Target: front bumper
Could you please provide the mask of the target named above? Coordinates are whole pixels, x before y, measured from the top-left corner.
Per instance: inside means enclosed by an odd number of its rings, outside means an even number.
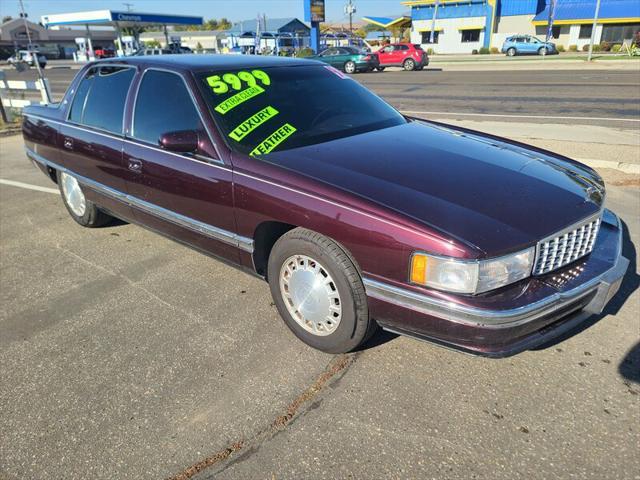
[[[592,315],[601,313],[619,288],[629,263],[622,255],[622,229],[618,218],[606,209],[596,244],[592,254],[561,269],[541,277],[534,277],[496,292],[477,297],[467,297],[447,295],[436,292],[429,294],[369,277],[364,280],[372,316],[387,330],[416,337],[475,354],[496,357],[509,356],[542,344],[574,328]]]

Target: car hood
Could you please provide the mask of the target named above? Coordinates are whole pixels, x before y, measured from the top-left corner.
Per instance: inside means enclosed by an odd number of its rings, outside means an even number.
[[[573,161],[502,139],[473,132],[420,121],[413,122],[314,145],[272,153],[265,160],[352,193],[407,216],[480,250],[484,255],[493,256],[527,247],[552,234],[601,210],[604,197],[604,187],[601,180],[594,171]]]

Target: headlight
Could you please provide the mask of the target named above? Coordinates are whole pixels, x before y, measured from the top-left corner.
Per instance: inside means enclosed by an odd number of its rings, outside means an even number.
[[[499,288],[530,276],[535,256],[535,247],[513,254],[486,260],[472,261],[436,256],[418,252],[413,255],[411,261],[410,282],[440,290],[458,293],[475,294]]]

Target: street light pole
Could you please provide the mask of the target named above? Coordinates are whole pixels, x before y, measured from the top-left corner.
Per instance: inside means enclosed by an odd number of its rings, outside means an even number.
[[[597,0],[595,11],[594,18],[592,26],[592,31],[590,39],[589,49],[588,56],[588,62],[592,61],[592,56],[593,46],[595,39],[598,18],[601,0]]]
[[[352,0],[349,0],[347,5],[345,5],[344,9],[345,15],[346,13],[349,17],[349,25],[350,33],[353,33],[352,16],[356,13],[356,9],[354,4],[353,6]]]
[[[52,103],[51,95],[43,73],[41,69],[38,56],[38,52],[35,52],[32,43],[23,3],[23,0],[19,0],[19,3],[26,33],[28,41],[28,49],[31,54],[34,61],[34,64],[37,70],[40,81],[42,85],[47,103]]]

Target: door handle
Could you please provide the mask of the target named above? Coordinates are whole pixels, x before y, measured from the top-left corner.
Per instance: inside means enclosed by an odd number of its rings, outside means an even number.
[[[128,169],[133,172],[136,173],[141,173],[142,171],[142,161],[138,159],[134,158],[129,158],[128,163]]]
[[[69,137],[64,137],[63,142],[64,149],[65,148],[71,150],[73,149],[73,139]]]

